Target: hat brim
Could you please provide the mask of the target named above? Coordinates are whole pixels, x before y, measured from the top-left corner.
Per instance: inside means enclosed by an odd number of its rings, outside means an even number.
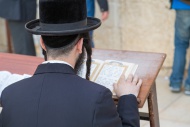
[[[101,25],[101,21],[99,19],[90,17],[87,17],[87,25],[81,28],[72,29],[66,30],[62,29],[64,30],[59,30],[47,31],[43,30],[40,25],[40,21],[39,19],[33,20],[27,23],[26,24],[25,26],[26,30],[33,34],[40,35],[50,36],[54,36],[57,35],[55,36],[69,35],[78,34],[88,32],[97,28]]]

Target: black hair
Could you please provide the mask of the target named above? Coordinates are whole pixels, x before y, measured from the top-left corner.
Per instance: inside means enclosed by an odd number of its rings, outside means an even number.
[[[87,58],[85,59],[87,59],[86,62],[86,68],[87,66],[86,73],[86,79],[89,80],[90,78],[91,63],[92,49],[90,41],[91,43],[91,41],[89,33],[82,35],[84,36],[84,40],[83,45],[86,51]]]
[[[84,38],[83,43],[83,48],[82,50],[83,54],[86,54],[86,79],[89,80],[90,78],[90,74],[91,60],[92,50],[90,42],[91,41],[90,38],[89,33],[85,33],[81,34],[74,35],[60,36],[42,36],[42,38],[46,47],[47,51],[47,52],[44,50],[42,50],[42,52],[44,56],[45,61],[47,61],[47,54],[54,58],[57,57],[61,55],[67,55],[74,47],[78,41],[82,38]],[[78,65],[75,65],[75,72],[79,71],[78,70]],[[83,64],[81,63],[75,63],[78,64]]]

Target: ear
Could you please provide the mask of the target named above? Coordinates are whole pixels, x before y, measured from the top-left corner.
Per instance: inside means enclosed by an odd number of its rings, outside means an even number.
[[[44,51],[45,50],[46,52],[46,48],[43,40],[41,36],[40,40],[40,44]]]
[[[80,53],[81,55],[82,51],[83,43],[83,38],[81,38],[76,45],[76,46],[78,53]]]

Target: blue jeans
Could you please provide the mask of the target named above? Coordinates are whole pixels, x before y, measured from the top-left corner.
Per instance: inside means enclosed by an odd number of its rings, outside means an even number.
[[[174,59],[173,64],[172,73],[170,77],[170,86],[180,88],[182,84],[184,76],[184,72],[186,63],[186,57],[187,49],[189,48],[190,32],[190,10],[176,10],[176,15],[175,28],[175,32],[174,45],[175,43]],[[190,66],[188,70],[188,75],[185,82],[185,87],[190,86]]]
[[[93,31],[90,31],[89,33],[91,41],[90,44],[91,42],[91,47],[94,48],[95,46],[93,38]]]
[[[92,17],[94,17],[95,13],[95,1],[93,0],[86,0],[87,8],[87,16]]]
[[[94,17],[95,15],[95,1],[93,0],[86,0],[87,6],[87,16],[90,17]],[[89,33],[91,40],[91,47],[94,48],[93,34],[93,31],[90,31]]]

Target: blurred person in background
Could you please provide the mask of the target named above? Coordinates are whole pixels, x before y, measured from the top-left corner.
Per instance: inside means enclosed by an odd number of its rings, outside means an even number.
[[[0,0],[0,17],[1,17],[7,20],[11,35],[13,43],[14,53],[18,54],[22,54],[35,56],[36,54],[33,37],[32,38],[32,34],[28,33],[25,29],[25,23],[31,20],[36,18],[36,0]]]
[[[108,18],[109,14],[108,10],[109,11],[108,1],[106,0],[97,0],[98,4],[99,4],[102,15],[101,19],[103,20],[101,21],[104,21]],[[96,16],[95,15],[95,0],[86,0],[87,2],[87,16],[92,17]],[[91,41],[91,45],[93,49],[95,46],[93,39],[93,31],[88,32],[90,33]]]
[[[190,0],[172,0],[172,8],[176,10],[175,30],[174,44],[175,48],[174,53],[174,59],[173,64],[172,73],[170,77],[170,88],[172,92],[179,92],[181,91],[181,87],[183,83],[185,67],[186,65],[186,59],[187,49],[189,48],[190,32]],[[184,83],[184,92],[186,95],[190,95],[190,68],[189,66],[187,77]]]

